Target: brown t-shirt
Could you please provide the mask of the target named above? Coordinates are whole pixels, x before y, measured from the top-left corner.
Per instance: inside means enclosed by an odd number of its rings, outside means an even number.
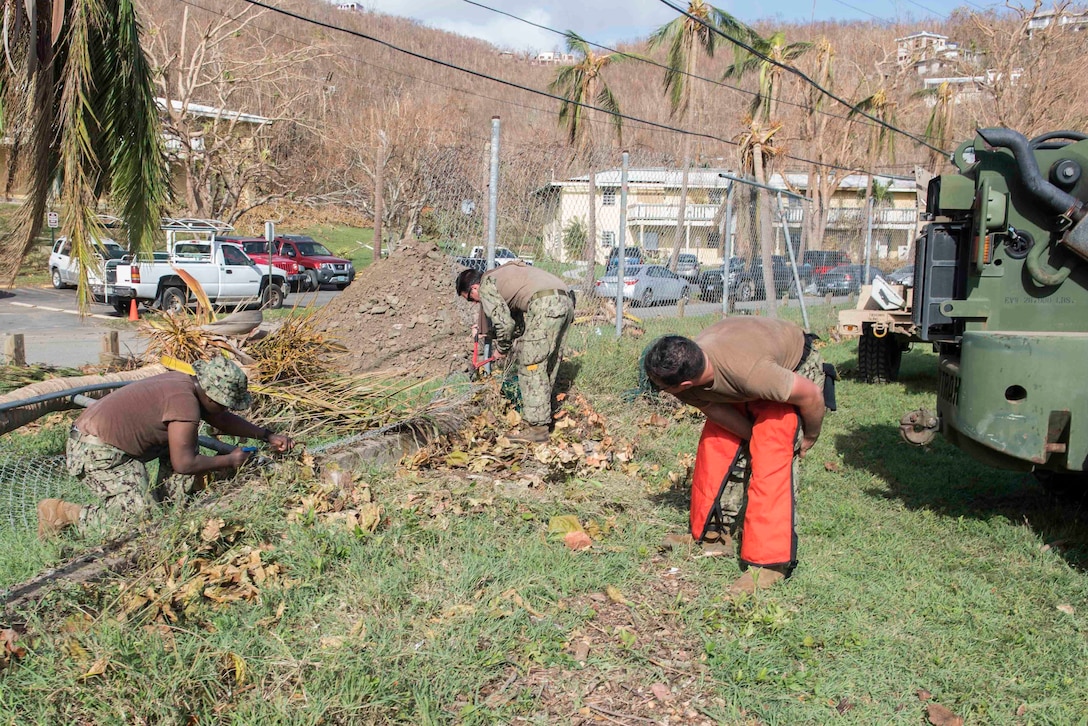
[[[762,400],[785,402],[791,394],[795,369],[800,362],[804,349],[804,332],[798,325],[787,321],[756,317],[733,317],[710,326],[696,336],[695,341],[704,352],[714,370],[714,381],[707,386],[690,388],[677,395],[680,400],[697,406],[706,403],[729,403]]]
[[[567,293],[568,287],[560,278],[544,270],[526,264],[520,260],[507,263],[483,274],[487,277],[493,277],[500,295],[506,302],[512,313],[524,314],[527,310],[531,296],[537,292],[548,290],[558,290]]]
[[[75,422],[75,427],[85,434],[92,435],[136,458],[145,458],[165,451],[168,447],[167,425],[171,422],[200,422],[201,411],[192,376],[172,371],[131,383],[110,393],[89,407]]]

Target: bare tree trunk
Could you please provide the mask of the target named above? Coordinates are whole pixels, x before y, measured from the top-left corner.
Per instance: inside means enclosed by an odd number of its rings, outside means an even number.
[[[680,199],[678,205],[677,225],[675,231],[673,245],[668,264],[669,269],[675,272],[678,266],[678,256],[682,245],[686,237],[685,233],[686,207],[689,179],[690,157],[690,136],[685,135],[683,143],[684,147],[683,157],[684,157],[681,181]]]
[[[756,213],[759,221],[758,228],[760,257],[762,262],[762,273],[764,285],[765,297],[768,304],[768,316],[777,318],[777,305],[772,254],[772,248],[774,236],[773,226],[769,211],[769,199],[764,189],[758,189],[759,202],[756,207]],[[763,185],[767,183],[761,144],[757,143],[753,145],[753,169],[757,182]]]
[[[0,396],[0,404],[14,403],[42,396],[54,394],[91,385],[118,382],[129,382],[165,373],[167,369],[157,363],[135,370],[106,374],[52,379],[32,384]],[[70,396],[65,396],[0,412],[0,434],[5,434],[34,421],[51,412],[80,408],[77,404],[73,403]],[[93,398],[99,398],[109,393],[108,389],[84,394]]]

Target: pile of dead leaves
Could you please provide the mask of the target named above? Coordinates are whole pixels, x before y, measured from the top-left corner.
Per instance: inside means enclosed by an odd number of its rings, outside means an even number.
[[[330,467],[323,472],[323,476],[310,491],[300,497],[293,505],[288,515],[288,521],[306,524],[320,523],[342,527],[358,535],[375,532],[383,516],[381,507],[373,501],[373,496],[369,485],[350,472]]]
[[[249,602],[258,601],[264,588],[288,589],[296,583],[286,577],[282,565],[269,560],[275,548],[268,543],[257,547],[245,546],[231,549],[216,559],[198,556],[184,555],[175,561],[163,565],[137,581],[123,586],[121,591],[122,621],[138,616],[153,622],[172,623],[194,615],[205,606],[222,607],[238,601]],[[201,537],[206,546],[233,540],[243,531],[238,524],[228,524],[221,519],[210,519],[203,527]]]
[[[421,449],[404,464],[411,470],[460,470],[475,474],[490,474],[498,477],[515,478],[530,487],[577,477],[591,476],[606,470],[618,470],[630,475],[638,474],[639,466],[633,462],[633,445],[616,439],[608,433],[605,418],[595,411],[583,395],[575,394],[563,402],[563,408],[555,414],[554,432],[548,442],[529,445],[511,440],[508,433],[522,422],[520,416],[514,409],[501,416],[489,410],[469,422],[467,426],[443,440]]]

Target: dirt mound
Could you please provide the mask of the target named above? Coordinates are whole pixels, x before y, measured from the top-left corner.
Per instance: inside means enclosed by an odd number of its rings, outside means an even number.
[[[327,305],[323,312],[323,329],[348,348],[348,369],[353,372],[398,368],[415,377],[433,377],[471,370],[471,327],[476,317],[476,306],[456,298],[453,279],[458,269],[435,244],[403,239],[389,256],[360,271],[353,283]]]

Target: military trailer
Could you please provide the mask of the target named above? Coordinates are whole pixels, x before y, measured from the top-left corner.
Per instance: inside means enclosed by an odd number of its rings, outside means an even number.
[[[1032,139],[1004,128],[979,130],[975,139],[959,145],[951,159],[959,172],[934,178],[929,185],[925,229],[916,244],[912,315],[916,338],[932,343],[939,354],[937,412],[917,411],[906,415],[901,422],[905,437],[921,444],[939,431],[947,440],[979,460],[1000,468],[1061,475],[1082,473],[1088,463],[1088,391],[1076,370],[1088,360],[1088,147],[1088,135],[1069,131],[1052,132]]]
[[[859,377],[866,382],[879,383],[895,381],[898,377],[902,354],[915,342],[918,326],[914,323],[912,311],[913,299],[913,288],[902,285],[887,285],[888,290],[895,296],[893,304],[889,304],[887,292],[882,294],[879,285],[865,285],[861,287],[856,308],[839,311],[837,330],[842,338],[858,338],[857,368]]]

